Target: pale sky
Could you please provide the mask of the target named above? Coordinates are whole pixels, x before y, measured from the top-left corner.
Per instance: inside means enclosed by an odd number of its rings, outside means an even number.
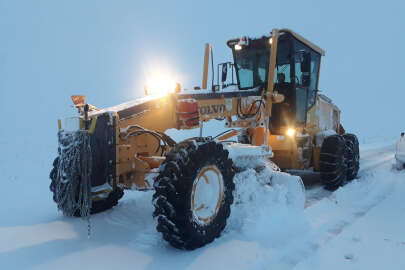
[[[405,94],[405,74],[403,66],[405,62],[405,5],[403,1],[179,1],[0,1],[0,111],[3,121],[0,127],[0,142],[9,146],[29,144],[26,155],[45,159],[50,155],[56,155],[57,139],[57,118],[72,114],[70,94],[86,94],[88,102],[100,107],[110,106],[143,96],[143,86],[149,73],[158,70],[169,72],[185,89],[201,84],[204,43],[209,42],[213,45],[215,63],[231,60],[231,53],[225,42],[229,39],[245,35],[256,36],[267,34],[274,28],[291,28],[325,50],[326,54],[322,62],[319,88],[342,110],[342,122],[347,131],[356,133],[359,138],[392,137],[405,130],[404,112]]]

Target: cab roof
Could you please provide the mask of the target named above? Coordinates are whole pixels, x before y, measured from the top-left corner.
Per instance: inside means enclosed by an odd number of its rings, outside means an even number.
[[[280,34],[286,33],[290,34],[295,38],[309,47],[316,52],[323,56],[325,55],[325,51],[318,46],[308,40],[302,36],[289,29],[285,28],[281,29],[279,31]],[[239,42],[243,39],[244,40],[246,41],[246,37],[241,38],[233,39],[232,39],[227,42],[227,44],[231,49],[233,45]],[[261,37],[264,38],[264,37],[265,36]]]
[[[302,42],[309,47],[323,56],[325,56],[325,51],[318,46],[308,40],[302,36],[289,29],[285,28],[279,30],[280,33],[289,33],[295,37],[298,40]]]

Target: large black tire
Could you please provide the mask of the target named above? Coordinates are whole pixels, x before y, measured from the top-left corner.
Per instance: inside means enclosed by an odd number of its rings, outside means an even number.
[[[94,214],[99,213],[107,210],[118,204],[119,199],[123,198],[124,193],[122,189],[116,186],[114,186],[112,192],[110,192],[107,198],[99,200],[93,200],[92,202],[92,206],[89,213]],[[54,161],[53,163],[53,167],[50,173],[51,184],[50,185],[50,189],[53,194],[53,199],[56,203],[55,188],[55,186],[57,174],[57,171],[59,163],[59,157],[57,157]],[[81,217],[80,212],[78,209],[74,214],[75,217]]]
[[[346,182],[347,178],[347,166],[345,160],[346,145],[343,137],[339,135],[333,135],[324,139],[321,149],[320,154],[320,168],[321,180],[323,184],[325,189],[333,191]]]
[[[360,157],[359,148],[359,143],[357,138],[356,135],[352,134],[344,134],[343,137],[345,139],[346,149],[346,153],[347,175],[347,180],[349,181],[353,180],[357,176],[359,169],[359,161]]]
[[[224,149],[222,144],[211,141],[202,142],[190,141],[186,141],[179,144],[170,151],[160,168],[160,172],[154,184],[155,190],[153,197],[153,202],[155,209],[153,214],[157,221],[157,230],[163,234],[163,238],[173,246],[180,249],[192,250],[201,247],[219,237],[226,225],[226,221],[230,214],[230,206],[233,202],[233,193],[235,186],[233,181],[234,173],[233,164],[232,160],[228,158],[228,151]],[[215,213],[207,224],[202,224],[196,219],[192,209],[192,203],[196,182],[201,172],[207,167],[216,167],[222,175],[223,185],[222,199],[218,200],[216,216]]]

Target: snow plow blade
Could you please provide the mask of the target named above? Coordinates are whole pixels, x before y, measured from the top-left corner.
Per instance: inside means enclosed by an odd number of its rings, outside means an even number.
[[[301,177],[282,172],[278,166],[269,159],[273,156],[273,154],[270,147],[264,146],[255,146],[243,144],[234,143],[230,144],[226,144],[226,148],[229,152],[229,156],[233,161],[237,171],[241,172],[248,169],[253,169],[257,171],[266,177],[258,179],[263,185],[277,186],[280,187],[283,193],[279,196],[284,196],[288,205],[295,208],[304,208],[305,204],[305,187],[301,178]]]

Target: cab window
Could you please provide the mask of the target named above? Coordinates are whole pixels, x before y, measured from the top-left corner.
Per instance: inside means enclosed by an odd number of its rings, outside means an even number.
[[[307,110],[313,105],[315,101],[316,89],[318,77],[320,61],[320,54],[314,51],[306,46],[302,43],[296,40],[294,49],[295,53],[295,73],[294,78],[296,86],[304,88],[303,85],[303,75],[301,71],[300,65],[302,60],[300,56],[304,53],[310,53],[311,57],[310,78],[310,83],[308,87],[307,106]]]

